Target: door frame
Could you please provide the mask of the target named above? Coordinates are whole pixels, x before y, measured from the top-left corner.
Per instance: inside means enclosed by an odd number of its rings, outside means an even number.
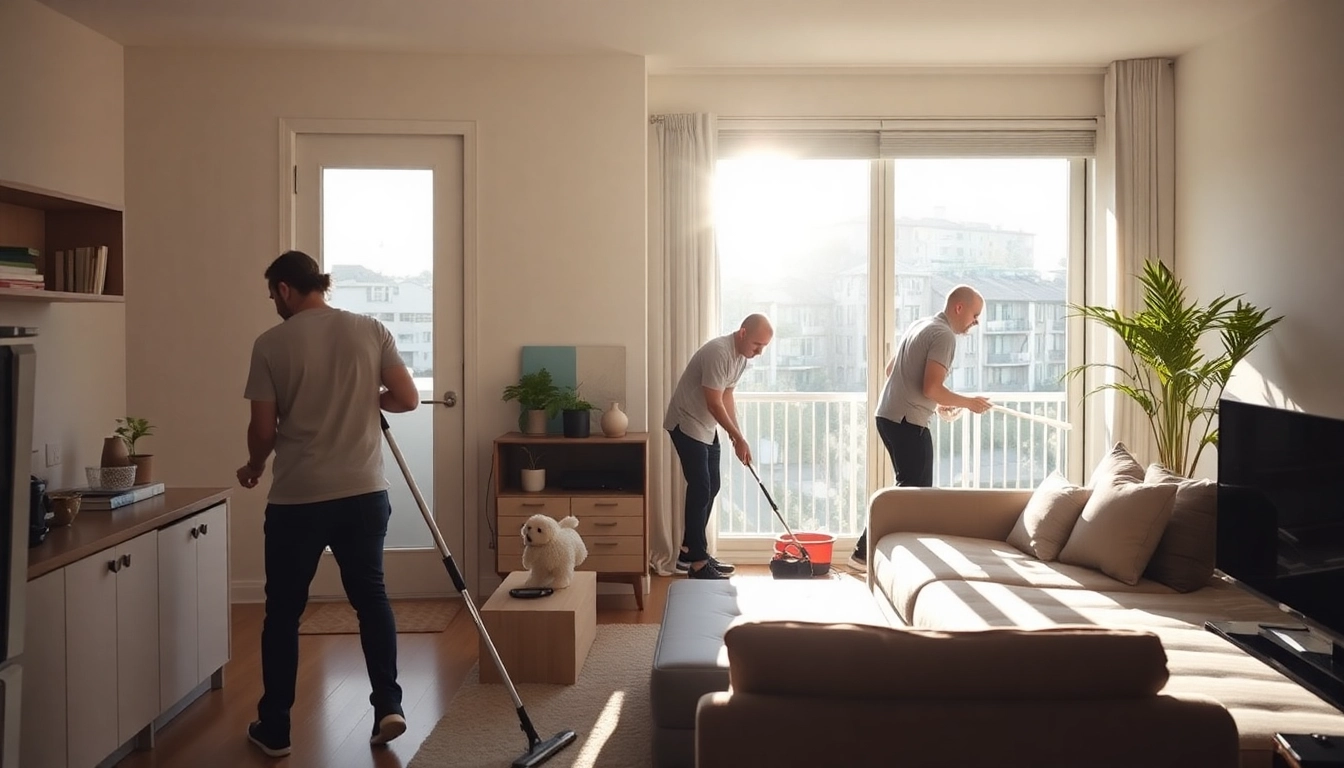
[[[462,327],[463,373],[459,407],[463,409],[463,483],[461,488],[463,516],[463,545],[451,553],[469,589],[475,590],[480,582],[478,542],[481,522],[477,511],[479,452],[476,448],[478,429],[474,409],[470,407],[477,393],[477,382],[468,372],[478,371],[477,318],[477,244],[476,125],[473,121],[401,120],[326,118],[279,118],[278,186],[279,224],[278,253],[295,248],[297,206],[295,201],[297,137],[303,134],[403,136],[457,136],[462,142],[463,177],[462,182]]]

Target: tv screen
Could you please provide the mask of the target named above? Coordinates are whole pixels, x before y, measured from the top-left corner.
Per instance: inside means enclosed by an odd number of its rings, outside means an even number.
[[[1336,644],[1344,642],[1344,420],[1225,399],[1219,404],[1217,568],[1246,587],[1287,608],[1332,637]]]

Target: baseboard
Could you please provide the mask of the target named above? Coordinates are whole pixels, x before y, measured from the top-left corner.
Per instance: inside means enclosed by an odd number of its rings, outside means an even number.
[[[230,598],[232,603],[265,603],[265,580],[235,580],[231,582]]]

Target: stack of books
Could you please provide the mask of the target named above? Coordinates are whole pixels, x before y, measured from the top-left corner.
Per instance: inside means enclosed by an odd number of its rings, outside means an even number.
[[[74,489],[82,494],[81,510],[112,510],[165,493],[165,486],[161,481],[119,489],[91,488],[80,488]]]
[[[45,289],[45,278],[38,266],[41,262],[41,252],[37,249],[20,246],[0,245],[0,287],[40,290]]]

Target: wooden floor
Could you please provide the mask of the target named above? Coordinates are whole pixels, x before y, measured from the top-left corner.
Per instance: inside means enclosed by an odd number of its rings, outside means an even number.
[[[462,610],[445,632],[401,634],[398,639],[400,681],[409,731],[383,749],[367,744],[373,726],[367,676],[357,635],[301,635],[300,664],[291,735],[293,753],[285,759],[268,758],[246,741],[245,728],[255,717],[257,701],[261,693],[260,648],[262,605],[246,604],[232,607],[232,657],[225,669],[225,688],[205,694],[157,733],[154,749],[133,753],[119,763],[119,768],[179,767],[186,768],[232,768],[281,765],[290,768],[350,768],[406,766],[441,717],[477,658],[479,633],[468,612]],[[598,595],[598,623],[660,623],[669,585],[679,577],[655,577],[643,611],[636,610],[633,594]],[[516,743],[520,756],[528,745],[520,729]]]

